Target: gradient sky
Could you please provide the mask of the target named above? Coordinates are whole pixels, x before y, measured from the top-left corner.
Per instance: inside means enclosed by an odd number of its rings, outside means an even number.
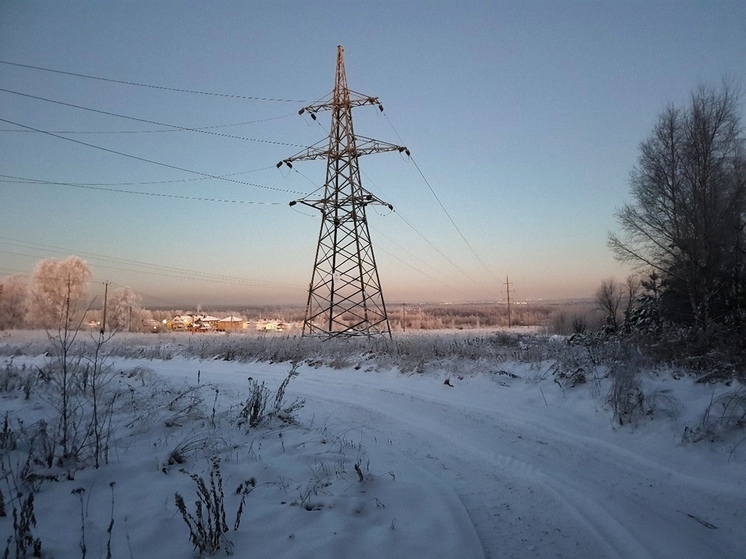
[[[38,259],[76,254],[89,260],[96,281],[131,286],[150,305],[304,303],[321,219],[308,208],[286,204],[323,184],[326,166],[323,161],[297,163],[292,171],[274,165],[328,135],[328,112],[314,122],[296,112],[327,94],[333,87],[337,44],[344,45],[349,88],[381,99],[386,113],[365,106],[353,113],[356,133],[408,146],[426,181],[408,158],[390,153],[360,158],[364,187],[395,206],[396,211],[367,209],[386,302],[505,300],[505,276],[509,274],[514,298],[589,298],[602,278],[629,273],[614,261],[606,245],[607,231],[615,229],[614,211],[629,199],[628,176],[637,159],[639,143],[650,133],[658,113],[669,103],[683,104],[698,84],[719,85],[724,78],[746,88],[746,2],[703,1],[352,2],[348,1],[222,2],[149,1],[37,2],[1,0],[0,5],[0,60],[131,82],[273,100],[209,96],[138,87],[0,64],[0,88],[108,112],[188,128],[222,126],[209,131],[248,138],[237,139],[138,122],[0,91],[0,119],[182,169],[145,162],[0,122],[0,245],[0,275],[30,271]],[[231,178],[267,188],[212,179],[188,171]],[[9,176],[78,186],[21,182]],[[176,198],[172,196],[238,201],[222,202]]]

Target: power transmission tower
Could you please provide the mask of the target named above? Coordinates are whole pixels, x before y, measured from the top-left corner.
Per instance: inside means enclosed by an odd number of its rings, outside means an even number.
[[[365,105],[374,105],[384,111],[378,98],[360,94],[348,89],[344,61],[344,48],[340,45],[337,52],[336,76],[334,89],[327,101],[301,108],[299,114],[307,112],[314,121],[319,111],[331,110],[331,124],[327,149],[311,147],[278,163],[278,167],[284,164],[292,169],[292,162],[327,158],[327,169],[323,198],[315,200],[303,199],[291,202],[290,206],[300,203],[319,210],[322,218],[314,266],[310,284],[303,330],[303,336],[312,335],[325,337],[391,335],[386,309],[369,232],[365,209],[368,204],[381,204],[393,210],[391,205],[362,188],[358,163],[359,156],[375,153],[394,151],[410,153],[405,147],[355,135],[353,128],[352,108]]]

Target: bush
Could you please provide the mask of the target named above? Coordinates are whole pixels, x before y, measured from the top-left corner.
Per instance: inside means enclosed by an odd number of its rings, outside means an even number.
[[[684,439],[694,442],[705,439],[716,440],[727,437],[731,433],[746,428],[746,386],[739,386],[712,399],[707,407],[699,424],[692,429],[685,428]]]
[[[645,414],[645,397],[641,388],[639,370],[627,364],[618,364],[611,369],[612,384],[607,399],[613,410],[614,418],[621,426],[635,421]]]
[[[249,395],[239,412],[238,422],[239,426],[248,424],[249,428],[255,428],[276,418],[285,423],[294,423],[294,413],[305,405],[305,400],[297,399],[289,404],[285,404],[285,393],[290,380],[298,375],[297,369],[300,364],[294,363],[287,376],[280,385],[273,397],[270,390],[266,388],[264,382],[260,383],[252,378],[248,379],[250,383]],[[272,400],[272,407],[268,408],[270,400]]]
[[[209,477],[209,487],[202,477],[195,474],[188,474],[197,486],[197,497],[194,514],[188,511],[183,497],[177,492],[175,496],[175,503],[190,531],[190,541],[201,556],[212,555],[224,548],[227,555],[232,555],[233,544],[224,536],[229,530],[226,518],[224,491],[219,459],[213,456]],[[236,493],[241,496],[234,523],[234,531],[238,530],[245,503],[246,497],[256,485],[256,481],[252,478],[239,485]]]

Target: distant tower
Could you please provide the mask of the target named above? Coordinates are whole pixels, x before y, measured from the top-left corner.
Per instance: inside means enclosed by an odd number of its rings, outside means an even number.
[[[292,162],[327,158],[327,170],[323,198],[316,200],[300,199],[289,204],[301,203],[319,210],[322,216],[314,267],[310,284],[303,330],[303,335],[328,337],[392,335],[387,315],[364,207],[369,204],[381,204],[393,209],[391,205],[384,202],[364,189],[361,184],[358,157],[379,152],[395,151],[409,153],[407,148],[363,137],[356,137],[353,129],[352,108],[369,104],[384,109],[378,99],[348,90],[344,62],[344,48],[338,45],[335,86],[330,98],[325,102],[301,108],[299,115],[308,112],[315,121],[317,112],[329,109],[332,113],[328,149],[311,147],[279,163],[292,167]]]

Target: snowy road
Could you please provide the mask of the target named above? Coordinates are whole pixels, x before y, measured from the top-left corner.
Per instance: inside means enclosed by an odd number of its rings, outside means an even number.
[[[606,411],[598,411],[586,387],[564,396],[556,385],[514,380],[507,386],[480,375],[452,381],[455,387],[444,386],[442,378],[304,367],[288,392],[308,399],[302,417],[332,429],[343,429],[361,439],[370,456],[372,470],[392,471],[402,476],[432,475],[455,491],[471,519],[487,557],[741,557],[746,545],[746,478],[741,465],[725,464],[726,456],[710,456],[699,447],[676,445],[665,432],[613,432]],[[250,365],[254,377],[278,378],[278,366]]]

